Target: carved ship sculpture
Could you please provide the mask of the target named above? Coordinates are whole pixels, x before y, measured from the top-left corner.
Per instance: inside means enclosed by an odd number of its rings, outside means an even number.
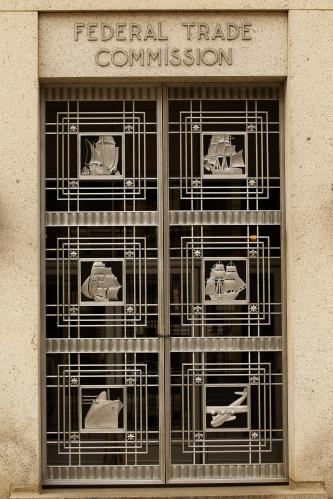
[[[203,159],[203,165],[205,170],[215,175],[236,175],[243,174],[243,168],[245,168],[243,157],[243,150],[236,152],[235,146],[231,142],[232,137],[228,134],[219,134],[211,137],[210,143],[207,154]]]
[[[115,141],[113,135],[101,135],[95,145],[86,139],[86,141],[90,148],[90,160],[84,166],[81,173],[84,175],[98,176],[103,175],[121,175],[117,168],[119,156],[119,148],[115,146]]]
[[[206,406],[206,413],[213,416],[210,423],[212,427],[216,428],[217,427],[222,426],[225,422],[235,420],[237,416],[234,414],[247,413],[248,411],[248,406],[241,404],[247,399],[247,389],[246,386],[242,392],[234,392],[235,394],[240,396],[238,399],[227,406]]]
[[[205,289],[205,294],[209,296],[212,301],[222,302],[235,300],[242,290],[246,289],[246,284],[239,276],[236,266],[231,262],[225,266],[220,261],[211,268],[209,279],[208,277]]]
[[[121,287],[116,276],[113,273],[111,267],[106,267],[104,263],[99,261],[93,263],[90,275],[83,283],[81,289],[83,295],[95,301],[102,302],[118,300],[118,293]]]
[[[122,402],[119,400],[108,400],[106,391],[102,391],[96,398],[92,403],[85,418],[84,423],[85,429],[102,429],[106,430],[113,429],[118,429],[118,416],[123,406]]]

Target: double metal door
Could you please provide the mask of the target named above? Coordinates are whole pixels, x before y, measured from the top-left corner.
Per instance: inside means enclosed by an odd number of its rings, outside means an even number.
[[[44,405],[44,455],[43,478],[45,484],[103,484],[285,481],[286,477],[285,459],[283,385],[283,319],[281,275],[280,110],[279,87],[175,86],[46,87],[43,92],[42,154],[44,165],[45,205],[45,284],[44,303],[45,331],[43,375],[45,382]]]

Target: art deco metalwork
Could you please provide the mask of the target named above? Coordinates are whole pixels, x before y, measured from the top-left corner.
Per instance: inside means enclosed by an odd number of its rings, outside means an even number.
[[[66,111],[62,105],[47,125],[46,136],[46,146],[53,150],[53,157],[49,164],[49,170],[52,174],[46,174],[46,190],[50,194],[49,199],[55,198],[59,210],[82,210],[82,203],[108,201],[113,203],[118,202],[117,210],[131,211],[131,204],[134,200],[138,201],[147,199],[147,193],[152,194],[157,191],[156,174],[147,165],[147,146],[156,148],[157,131],[156,126],[156,113],[141,108],[141,100],[121,101],[109,103],[102,108],[92,111],[84,100],[68,103]],[[156,203],[152,203],[153,209],[156,210]],[[146,101],[155,105],[154,100]],[[88,211],[95,210],[90,205]],[[72,204],[68,209],[66,203]]]
[[[81,236],[82,229],[78,228],[71,231],[72,237],[54,238],[54,230],[49,231],[49,245],[46,255],[55,266],[53,274],[56,278],[56,303],[50,301],[47,305],[47,310],[51,316],[56,313],[58,327],[70,328],[69,333],[77,337],[81,328],[96,327],[103,325],[130,325],[140,327],[148,323],[148,310],[151,317],[157,317],[157,309],[156,296],[149,295],[147,287],[148,277],[148,267],[155,269],[149,278],[150,286],[157,291],[157,252],[156,229],[150,229],[150,246],[147,248],[147,237],[141,237],[146,231],[141,228],[124,227],[120,228],[115,227],[108,230],[90,229],[90,237]],[[115,237],[101,237],[102,233],[110,235],[113,231]],[[136,335],[139,331],[135,330],[127,333]],[[75,251],[76,257],[72,257]]]
[[[245,164],[243,157],[243,150],[236,151],[236,146],[232,142],[233,137],[229,134],[217,134],[211,136],[207,153],[203,158],[203,174],[210,173],[212,178],[215,176],[220,177],[226,175],[226,176],[235,175],[235,177],[244,175]]]
[[[96,261],[98,262],[93,262],[89,277],[86,278],[81,287],[82,294],[86,297],[96,301],[104,303],[106,302],[118,300],[118,293],[122,286],[119,283],[117,277],[113,273],[111,267],[106,267],[104,262]]]
[[[279,88],[274,86],[137,86],[47,87],[44,91],[44,142],[46,234],[44,253],[46,266],[45,291],[45,438],[43,482],[48,485],[101,484],[141,484],[285,481],[286,477],[285,454],[283,299],[281,269],[283,252],[280,205],[280,135]]]
[[[89,409],[84,421],[84,425],[85,429],[103,430],[105,431],[118,429],[118,416],[123,407],[123,403],[119,400],[108,400],[106,391],[102,391],[93,401]]]
[[[222,426],[226,422],[231,421],[236,419],[236,414],[247,413],[248,409],[247,405],[243,405],[243,403],[246,399],[248,394],[246,386],[242,392],[237,391],[233,392],[240,397],[239,398],[227,406],[206,406],[206,413],[213,416],[211,420],[210,425],[215,428]]]
[[[235,301],[239,294],[247,287],[245,282],[239,276],[236,265],[231,261],[225,265],[220,260],[211,267],[209,276],[206,282],[205,291],[205,295],[209,297],[212,302],[217,303],[226,303]]]
[[[113,135],[101,135],[95,143],[85,139],[90,151],[90,156],[89,158],[80,169],[82,175],[101,177],[107,177],[111,175],[120,176],[121,174],[118,169],[119,155],[119,149],[116,145],[115,139]]]

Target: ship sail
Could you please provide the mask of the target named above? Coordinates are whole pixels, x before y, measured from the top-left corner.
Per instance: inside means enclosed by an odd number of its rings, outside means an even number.
[[[245,289],[246,289],[246,283],[240,278],[238,274],[237,275],[235,279],[235,282],[236,288],[238,291],[239,292]]]
[[[102,161],[98,151],[96,150],[95,146],[91,142],[87,140],[88,143],[90,147],[90,157],[89,166],[92,165],[102,165]]]
[[[116,145],[113,135],[101,135],[96,143],[94,144],[87,140],[90,148],[90,160],[82,169],[81,173],[85,175],[118,175],[120,174],[117,168],[119,157],[119,149]]]
[[[203,165],[205,170],[215,175],[235,175],[244,174],[243,169],[246,167],[243,159],[243,150],[236,152],[236,146],[231,143],[232,137],[228,134],[221,134],[219,135],[213,135],[211,138],[207,153],[203,159]]]
[[[236,266],[231,262],[227,265],[226,269],[226,273],[234,282],[235,289],[239,292],[246,288],[246,284],[240,277],[237,270]]]
[[[222,302],[235,300],[242,290],[246,289],[246,284],[239,276],[236,266],[231,261],[224,269],[224,266],[220,261],[212,267],[209,278],[208,277],[205,289],[205,294],[213,301]]]
[[[222,156],[227,155],[226,151],[227,147],[223,142],[221,142],[217,144],[216,151],[215,156]]]
[[[233,292],[235,289],[235,283],[233,279],[230,279],[226,278],[225,281],[225,289],[227,293],[229,292]]]
[[[207,280],[207,284],[205,290],[206,294],[209,295],[214,294],[215,292],[215,280],[212,278]]]
[[[219,143],[219,136],[213,136],[211,139],[210,144],[208,148],[207,156],[211,157],[212,156],[216,156],[217,154],[217,150]]]
[[[100,136],[96,144],[96,150],[101,159],[103,166],[112,173],[116,168],[118,160],[119,148],[116,147],[114,139],[112,135],[108,136]]]
[[[243,150],[239,151],[235,154],[235,155],[231,157],[230,164],[233,167],[245,167],[245,165],[243,159]]]
[[[230,157],[232,157],[235,153],[235,146],[233,145],[227,145],[226,144],[225,149],[224,155]]]

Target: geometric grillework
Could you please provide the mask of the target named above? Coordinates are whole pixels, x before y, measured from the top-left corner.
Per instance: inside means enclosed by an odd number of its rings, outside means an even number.
[[[100,366],[92,365],[58,365],[58,407],[64,409],[59,414],[60,423],[58,429],[58,453],[89,454],[103,453],[122,454],[125,450],[129,453],[148,453],[148,414],[147,409],[148,391],[146,365],[139,364],[133,365],[122,365],[113,364]],[[96,398],[101,391],[107,391],[109,395],[109,400],[118,403],[119,407],[110,406],[109,412],[115,411],[117,420],[114,428],[92,427],[86,427],[85,417],[92,404],[98,405]],[[128,413],[130,408],[129,399],[133,400],[135,405],[135,418]],[[76,412],[72,411],[75,404]],[[105,420],[110,419],[108,414]]]
[[[58,238],[57,243],[57,283],[58,293],[57,310],[58,326],[66,327],[70,323],[74,325],[78,324],[82,327],[93,327],[101,324],[134,326],[147,324],[147,261],[146,242],[145,238],[130,237],[124,241],[123,237],[104,238]],[[92,268],[98,264],[113,273],[109,288],[105,288],[110,292],[110,297],[98,298],[91,296],[84,296],[82,288],[86,279],[91,288],[94,279]],[[72,290],[78,290],[75,295]]]
[[[109,197],[112,192],[112,199],[139,199],[146,196],[146,144],[145,140],[146,126],[144,113],[128,112],[100,112],[96,115],[86,112],[69,112],[67,113],[58,113],[56,126],[57,134],[57,195],[59,200],[67,199],[74,200],[98,200]],[[90,144],[95,145],[100,137],[112,137],[118,150],[117,173],[109,174],[100,173],[93,176],[85,173],[85,164],[89,164],[91,157]],[[135,160],[130,162],[126,161],[125,150],[125,144],[131,144],[131,154]],[[74,154],[77,158],[77,170],[73,172],[71,158]]]
[[[283,429],[280,403],[282,390],[282,374],[276,370],[274,359],[261,359],[254,353],[248,362],[209,362],[207,354],[193,354],[193,362],[182,362],[181,371],[173,371],[172,390],[174,403],[179,400],[182,407],[182,420],[181,427],[174,419],[172,434],[174,462],[179,459],[178,452],[183,454],[185,462],[196,464],[205,464],[237,461],[246,463],[281,462],[283,457],[282,453]]]
[[[45,177],[47,197],[47,205],[54,202],[59,210],[66,211],[93,210],[105,209],[106,204],[113,204],[113,210],[126,211],[136,211],[135,204],[151,198],[152,209],[157,209],[155,204],[157,184],[156,151],[157,127],[155,102],[148,100],[143,103],[131,101],[107,101],[93,105],[83,101],[77,101],[58,104],[58,111],[48,104],[45,128],[45,147],[53,153],[48,159],[47,171]]]
[[[181,274],[181,317],[183,325],[203,326],[208,325],[237,325],[241,324],[258,325],[270,324],[271,307],[270,288],[270,244],[269,237],[261,236],[226,236],[205,237],[195,236],[181,238],[180,252]],[[229,284],[229,289],[222,290],[228,280],[228,268],[234,270],[230,273]]]
[[[159,464],[159,451],[160,445],[158,399],[159,376],[158,371],[158,354],[120,353],[114,354],[76,355],[56,357],[52,355],[47,355],[47,405],[49,417],[47,435],[49,465],[76,466],[91,466],[93,470],[102,465],[118,466],[120,476],[124,466],[142,465],[155,466]]]
[[[281,273],[282,251],[281,245],[280,146],[279,87],[275,86],[170,86],[166,85],[84,86],[45,88],[43,149],[46,223],[45,240],[45,297],[44,392],[45,434],[43,483],[47,485],[107,485],[224,482],[285,481],[284,350]]]
[[[277,113],[255,100],[245,100],[234,101],[216,100],[212,91],[212,100],[207,99],[183,100],[183,102],[171,101],[172,121],[169,126],[171,175],[170,176],[170,187],[173,193],[172,199],[182,199],[182,206],[192,206],[192,209],[208,209],[213,200],[241,200],[246,202],[246,209],[260,209],[260,203],[270,198],[279,187],[278,160],[279,121]]]

